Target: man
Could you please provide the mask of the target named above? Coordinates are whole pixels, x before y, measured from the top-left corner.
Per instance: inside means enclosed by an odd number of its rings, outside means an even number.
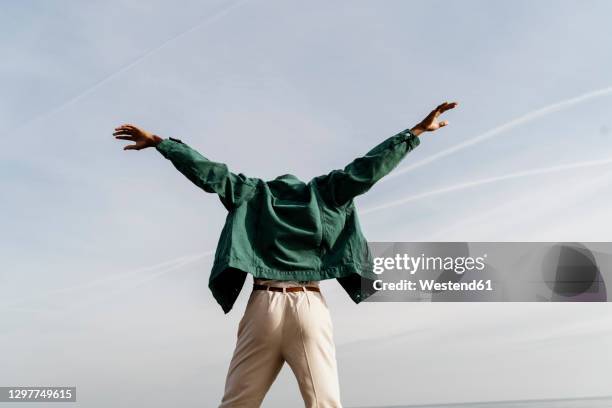
[[[331,316],[317,281],[336,278],[356,304],[373,294],[363,283],[375,278],[372,272],[372,258],[359,224],[353,198],[369,190],[375,183],[397,166],[407,153],[419,145],[419,135],[446,126],[448,121],[437,122],[440,114],[458,105],[446,102],[437,107],[420,123],[389,138],[341,170],[334,170],[305,183],[289,173],[268,181],[230,172],[226,165],[208,159],[179,140],[172,138],[165,139],[130,124],[119,126],[113,134],[117,139],[133,141],[125,150],[139,150],[153,146],[182,173],[204,191],[217,194],[228,213],[218,244],[208,286],[226,314],[230,311],[244,283],[247,273],[253,275],[254,285],[238,330],[236,346],[227,375],[224,395],[220,407],[258,408],[284,363],[288,363],[296,376],[306,408],[341,408]]]

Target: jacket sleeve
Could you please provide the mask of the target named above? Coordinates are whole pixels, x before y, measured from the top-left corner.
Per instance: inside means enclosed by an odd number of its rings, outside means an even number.
[[[407,129],[385,140],[363,156],[356,159],[349,164],[342,170],[334,170],[325,176],[318,177],[322,190],[332,205],[341,206],[347,203],[355,197],[368,191],[375,183],[394,169],[406,155],[420,144],[420,139]]]
[[[194,149],[177,139],[169,138],[159,143],[156,148],[166,159],[170,160],[175,167],[192,182],[205,191],[211,193],[216,193],[225,207],[231,210],[250,198],[256,187],[256,179],[248,178],[242,174],[235,174],[229,171],[227,165],[209,160]]]

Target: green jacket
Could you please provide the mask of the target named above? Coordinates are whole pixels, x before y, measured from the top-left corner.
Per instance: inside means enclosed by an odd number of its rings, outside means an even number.
[[[226,314],[230,311],[244,283],[247,272],[257,278],[284,280],[320,280],[336,278],[354,302],[358,303],[372,294],[371,285],[362,285],[363,280],[375,279],[372,269],[372,256],[360,226],[353,198],[368,191],[376,182],[397,166],[407,153],[420,144],[419,139],[408,130],[404,130],[379,144],[362,157],[356,159],[342,170],[338,169],[312,179],[307,184],[289,173],[268,181],[230,172],[225,164],[211,161],[178,139],[165,139],[155,147],[165,157],[185,176],[206,192],[216,193],[228,212],[218,243],[209,281],[209,289]]]

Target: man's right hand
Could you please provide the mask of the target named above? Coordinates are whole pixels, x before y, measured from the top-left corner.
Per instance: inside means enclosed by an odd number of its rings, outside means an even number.
[[[419,136],[422,132],[430,132],[435,131],[449,124],[448,120],[446,120],[439,122],[437,120],[440,115],[445,112],[456,107],[459,104],[456,102],[448,103],[450,102],[444,102],[438,106],[431,112],[418,124],[411,129],[411,131],[415,136]]]
[[[133,141],[135,143],[124,147],[124,150],[140,150],[149,147],[153,147],[160,143],[163,139],[160,137],[142,129],[130,124],[125,124],[116,128],[113,134],[116,139]]]

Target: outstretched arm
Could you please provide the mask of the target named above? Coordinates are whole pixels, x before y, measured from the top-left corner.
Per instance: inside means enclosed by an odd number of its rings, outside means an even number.
[[[438,122],[438,117],[444,112],[457,106],[457,102],[445,102],[434,109],[424,119],[411,129],[407,129],[387,139],[375,147],[363,156],[356,159],[341,170],[334,170],[328,174],[317,178],[322,190],[332,204],[340,207],[355,197],[368,191],[375,183],[394,169],[405,156],[409,152],[420,144],[419,136],[424,132],[431,132],[448,125],[446,120]]]
[[[249,198],[251,194],[255,191],[256,185],[255,181],[241,174],[237,175],[229,171],[225,164],[211,161],[178,139],[164,139],[147,131],[130,124],[125,124],[116,128],[113,134],[116,139],[133,141],[135,143],[125,146],[123,150],[140,150],[150,147],[154,147],[166,158],[172,162],[174,166],[190,180],[204,191],[217,194],[225,207],[230,210]]]

